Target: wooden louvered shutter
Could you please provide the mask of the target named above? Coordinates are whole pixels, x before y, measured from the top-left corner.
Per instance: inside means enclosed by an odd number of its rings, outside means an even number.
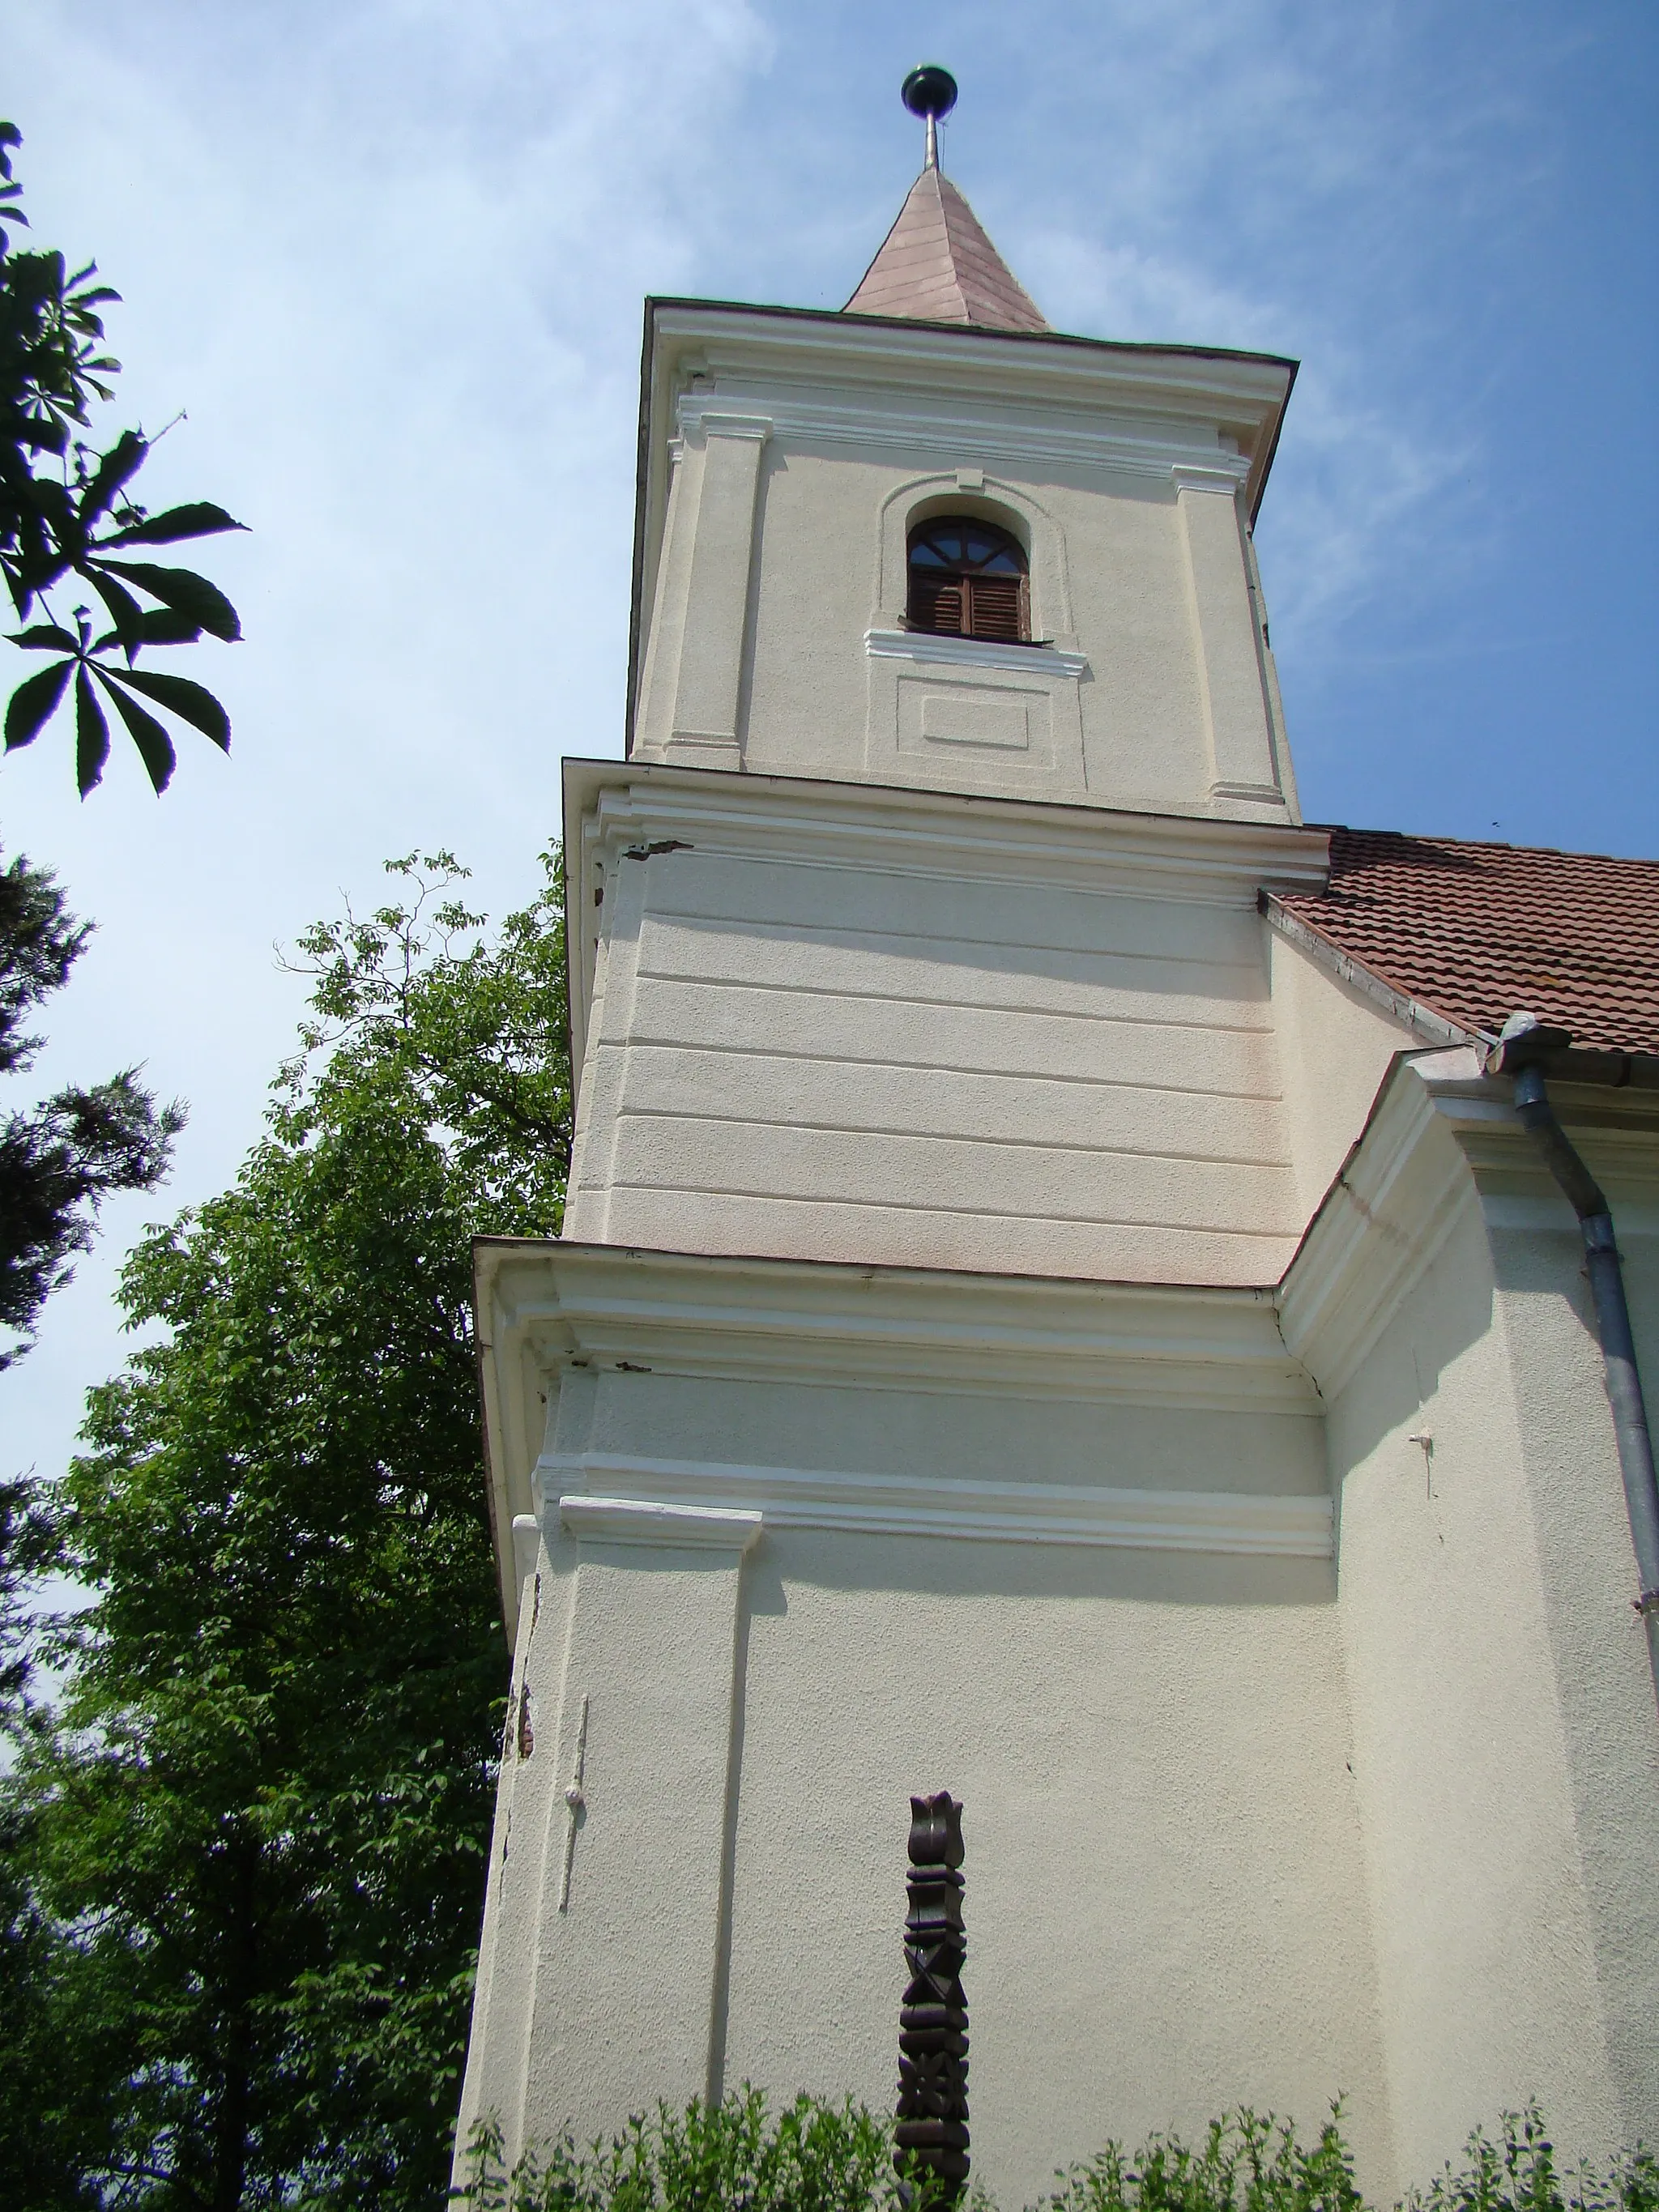
[[[971,593],[971,619],[966,626],[967,634],[977,639],[1003,641],[1020,641],[1024,635],[1023,605],[1024,579],[1016,575],[981,574],[971,578],[969,587]]]
[[[915,530],[908,539],[907,623],[912,629],[937,635],[957,635],[999,642],[1024,642],[1029,635],[1029,592],[1024,551],[1005,529],[969,517],[947,516]]]
[[[960,635],[968,628],[964,621],[964,586],[960,580],[940,578],[913,571],[910,577],[908,617],[912,628],[935,634]]]

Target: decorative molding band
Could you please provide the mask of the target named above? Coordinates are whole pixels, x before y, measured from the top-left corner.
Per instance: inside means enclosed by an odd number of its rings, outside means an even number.
[[[1076,680],[1090,671],[1086,656],[1046,643],[1012,644],[872,628],[866,632],[865,645],[869,658],[905,659],[919,663],[1000,670]]]
[[[1343,1389],[1455,1232],[1477,1213],[1485,1231],[1570,1232],[1573,1217],[1522,1131],[1502,1080],[1486,1077],[1478,1048],[1458,1045],[1397,1057],[1361,1135],[1315,1216],[1279,1287],[1279,1307],[1285,1344],[1307,1367],[1327,1401]],[[1651,1233],[1659,1222],[1659,1114],[1644,1101],[1632,1111],[1629,1092],[1582,1090],[1568,1095],[1574,1141],[1586,1140],[1595,1174],[1614,1187],[1614,1210],[1623,1234]]]
[[[998,879],[1157,896],[1161,876],[1170,896],[1255,903],[1261,884],[1322,887],[1329,869],[1328,834],[1279,822],[1242,822],[1209,814],[1154,814],[1074,803],[978,798],[929,789],[747,773],[739,776],[656,762],[586,762],[568,758],[564,763],[566,854],[585,854],[609,838],[633,844],[677,836],[705,850],[744,851],[779,858],[949,875],[994,873]]]
[[[679,1545],[690,1542],[747,1548],[763,1526],[866,1534],[1324,1559],[1334,1556],[1334,1510],[1328,1496],[1268,1495],[927,1479],[591,1454],[542,1457],[536,1482],[543,1497],[557,1493],[560,1521],[585,1540]],[[563,1487],[575,1482],[599,1482],[628,1496],[593,1497]],[[734,1533],[699,1536],[676,1532],[702,1525]]]
[[[781,440],[938,458],[951,464],[998,463],[1091,467],[1177,484],[1185,478],[1195,486],[1234,492],[1248,476],[1249,464],[1222,453],[1211,443],[1103,430],[1079,417],[1075,427],[1052,417],[1045,422],[963,415],[947,407],[925,412],[874,393],[862,407],[764,390],[770,433]],[[745,418],[708,406],[702,392],[682,394],[675,412],[680,434],[745,434],[724,428]],[[1212,486],[1203,481],[1212,475],[1223,480]]]
[[[539,1389],[549,1372],[577,1361],[594,1373],[622,1370],[780,1384],[854,1386],[860,1391],[927,1389],[969,1398],[992,1395],[1318,1419],[1322,1408],[1304,1370],[1285,1347],[1269,1290],[1188,1289],[866,1267],[850,1263],[662,1253],[562,1239],[553,1243],[480,1242],[477,1293],[494,1352],[532,1361]]]
[[[1014,345],[1001,335],[822,313],[809,316],[720,303],[678,300],[659,302],[655,319],[659,339],[674,339],[684,373],[718,376],[762,371],[769,380],[822,383],[826,366],[842,386],[854,378],[975,392],[986,386],[1045,386],[1099,407],[1109,395],[1143,409],[1156,402],[1183,398],[1191,405],[1224,399],[1234,414],[1243,406],[1257,412],[1282,405],[1294,364],[1278,356],[1233,350],[1022,336]]]
[[[683,1504],[656,1499],[623,1498],[582,1494],[560,1496],[557,1510],[562,1525],[580,1540],[657,1547],[714,1549],[745,1554],[761,1534],[763,1517],[759,1510]]]

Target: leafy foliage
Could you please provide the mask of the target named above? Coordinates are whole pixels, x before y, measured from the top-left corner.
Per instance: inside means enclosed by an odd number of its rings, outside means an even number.
[[[1212,2123],[1200,2147],[1188,2146],[1177,2135],[1154,2135],[1132,2159],[1121,2143],[1109,2141],[1091,2160],[1061,2175],[1061,2187],[1044,2201],[1040,2212],[1363,2212],[1364,2201],[1354,2178],[1352,2158],[1341,2135],[1339,2107],[1310,2147],[1302,2144],[1290,2124],[1242,2109]]]
[[[801,2094],[770,2125],[765,2098],[745,2083],[740,2094],[712,2109],[694,2101],[681,2115],[663,2106],[652,2118],[636,2116],[612,2142],[580,2152],[569,2136],[506,2170],[500,2129],[489,2122],[475,2129],[457,2202],[483,2212],[892,2212],[905,2198],[890,2166],[891,2127],[850,2100],[836,2105]],[[1366,2212],[1336,2107],[1312,2144],[1301,2142],[1291,2124],[1242,2108],[1212,2123],[1197,2147],[1172,2134],[1154,2134],[1132,2157],[1120,2142],[1057,2177],[1061,2184],[1033,2212]],[[1468,2139],[1466,2165],[1405,2197],[1396,2212],[1659,2212],[1659,2164],[1640,2148],[1603,2166],[1561,2174],[1536,2106],[1519,2114],[1505,2114],[1496,2144],[1477,2129]],[[975,2191],[968,2212],[990,2212],[989,2201]]]
[[[105,1198],[113,1192],[151,1189],[164,1177],[184,1114],[177,1103],[160,1109],[131,1068],[89,1089],[67,1087],[27,1112],[11,1112],[0,1120],[0,1324],[18,1340],[0,1349],[0,1370],[21,1355],[47,1295],[70,1278],[69,1255],[90,1246],[94,1221]],[[21,1026],[33,1009],[66,982],[90,935],[89,926],[76,921],[52,875],[19,856],[0,870],[0,1075],[27,1071],[43,1042]]]
[[[1289,2124],[1243,2109],[1212,2124],[1200,2147],[1188,2146],[1176,2135],[1154,2136],[1131,2160],[1121,2143],[1109,2142],[1094,2159],[1060,2177],[1062,2185],[1037,2212],[1364,2212],[1336,2107],[1314,2144],[1302,2145]],[[1398,2212],[1659,2212],[1659,2166],[1644,2148],[1627,2152],[1604,2168],[1560,2173],[1538,2107],[1529,2105],[1521,2114],[1504,2114],[1496,2145],[1478,2129],[1469,2136],[1463,2168],[1447,2168],[1427,2189],[1408,2193]]]
[[[891,2129],[849,2098],[839,2106],[801,2094],[772,2121],[764,2095],[746,2083],[738,2094],[712,2107],[695,2100],[680,2113],[662,2104],[652,2117],[635,2116],[611,2142],[580,2151],[568,2134],[541,2154],[527,2154],[509,2173],[503,2167],[500,2130],[488,2123],[476,2130],[468,2151],[469,2176],[458,2200],[480,2212],[897,2212],[903,2200],[891,2163]]]
[[[1659,2212],[1659,2160],[1642,2147],[1626,2152],[1604,2166],[1581,2166],[1565,2172],[1559,2168],[1543,2117],[1535,2104],[1528,2104],[1521,2113],[1504,2113],[1497,2142],[1477,2128],[1468,2139],[1464,2166],[1455,2171],[1449,2164],[1426,2189],[1413,2191],[1405,2201],[1406,2212]]]
[[[111,747],[106,700],[131,737],[158,794],[167,785],[177,763],[172,738],[149,708],[156,704],[228,750],[231,727],[222,705],[206,688],[184,677],[137,667],[145,648],[193,644],[207,635],[231,642],[241,635],[236,611],[220,589],[194,571],[131,556],[148,549],[242,528],[222,507],[198,501],[151,515],[128,490],[151,448],[142,431],[125,430],[106,451],[97,453],[75,435],[88,425],[91,400],[110,401],[119,363],[103,350],[102,309],[119,295],[95,282],[95,264],[69,274],[62,253],[18,251],[7,228],[27,227],[10,156],[21,140],[13,125],[0,122],[0,567],[22,629],[10,636],[25,651],[53,656],[49,665],[18,685],[6,710],[5,749],[27,745],[73,694],[79,788],[83,797],[100,781]],[[88,607],[76,606],[67,623],[52,612],[48,594],[72,577],[91,590],[110,626],[97,631]]]
[[[60,1525],[52,1499],[27,1478],[0,1478],[0,1740],[15,1735],[27,1717],[27,1696],[34,1663],[28,1635],[32,1610],[27,1599],[40,1578],[60,1565]]]
[[[470,1294],[470,1238],[480,1231],[545,1233],[557,1225],[570,1120],[556,862],[539,897],[487,943],[453,895],[463,872],[439,855],[393,864],[406,896],[308,938],[317,1018],[279,1082],[268,1132],[228,1193],[146,1237],[128,1263],[121,1297],[129,1323],[166,1329],[92,1399],[82,1456],[64,1484],[64,1555],[98,1601],[58,1628],[52,1653],[69,1670],[58,1719],[25,1741],[9,1796],[25,1823],[33,1902],[58,1953],[47,1980],[54,2002],[73,1990],[108,2061],[79,2169],[110,2203],[137,2206],[431,2207],[442,2202],[477,1939],[506,1664],[485,1518]]]

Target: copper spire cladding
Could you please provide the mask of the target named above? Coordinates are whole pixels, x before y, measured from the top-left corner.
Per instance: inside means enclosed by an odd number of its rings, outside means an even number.
[[[843,312],[1030,331],[1049,329],[1042,315],[1001,258],[960,191],[939,170],[936,121],[956,104],[957,87],[947,71],[927,64],[908,76],[902,94],[905,105],[927,120],[927,161],[894,224]]]

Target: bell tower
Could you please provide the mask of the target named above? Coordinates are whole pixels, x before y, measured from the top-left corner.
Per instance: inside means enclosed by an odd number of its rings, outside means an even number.
[[[1262,355],[1076,339],[1051,331],[933,156],[945,73],[919,71],[906,83],[929,129],[927,161],[848,306],[836,315],[659,299],[648,306],[629,751],[645,760],[1285,824],[1299,817],[1250,536],[1295,366]],[[912,558],[918,529],[945,520],[1000,532],[1021,573],[1015,618],[990,623],[916,600]]]

